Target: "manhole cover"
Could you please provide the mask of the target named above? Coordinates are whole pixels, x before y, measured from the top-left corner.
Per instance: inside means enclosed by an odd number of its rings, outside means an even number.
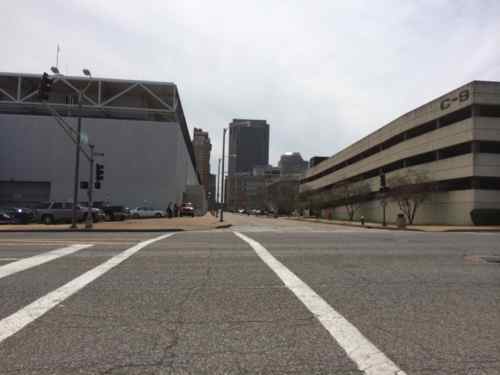
[[[486,262],[491,263],[495,263],[500,264],[500,256],[482,256],[481,258]]]
[[[468,256],[464,256],[464,259],[465,263],[472,264],[489,263],[493,263],[500,264],[500,256],[495,256],[475,255],[466,255]]]

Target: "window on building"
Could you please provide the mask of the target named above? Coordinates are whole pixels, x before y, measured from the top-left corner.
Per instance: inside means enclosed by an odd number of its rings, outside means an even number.
[[[443,117],[439,120],[439,126],[441,127],[445,127],[464,120],[470,118],[472,115],[472,111],[470,106],[449,114]]]
[[[479,152],[481,153],[485,153],[500,154],[500,142],[490,141],[480,141],[479,144]]]
[[[466,142],[468,143],[464,143],[452,146],[439,150],[439,157],[440,159],[444,159],[458,156],[466,154],[471,153],[472,149],[472,143],[470,142]]]
[[[482,117],[500,117],[500,106],[498,105],[479,105],[478,108],[478,115]]]
[[[437,159],[436,154],[433,150],[432,152],[429,152],[417,155],[411,157],[406,159],[406,166],[408,167],[426,163],[432,162],[436,160]]]
[[[409,129],[406,133],[406,139],[410,139],[424,134],[434,130],[436,129],[436,122],[435,120],[423,124],[411,129]]]
[[[490,190],[500,190],[500,178],[498,177],[480,177],[479,180],[479,189]]]

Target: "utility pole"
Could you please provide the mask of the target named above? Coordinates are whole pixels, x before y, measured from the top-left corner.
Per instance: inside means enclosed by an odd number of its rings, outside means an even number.
[[[94,147],[96,147],[92,144],[89,144],[90,150],[90,167],[88,194],[88,209],[85,227],[87,229],[92,229],[93,225],[93,216],[92,211],[93,201],[92,197],[93,189],[94,180],[93,182],[94,162]]]
[[[73,195],[72,220],[71,228],[76,229],[77,227],[77,208],[78,200],[79,178],[80,152],[81,134],[81,129],[82,117],[81,119],[82,111],[82,93],[83,92],[79,91],[78,96],[78,111],[77,128],[77,132],[75,162],[74,188]]]
[[[216,200],[215,198],[217,205],[217,214],[219,213],[220,199],[220,180],[221,182],[220,176],[221,162],[221,158],[218,159],[217,179],[216,190],[217,188],[216,195]]]
[[[220,222],[223,222],[223,215],[225,202],[225,198],[224,193],[225,195],[224,176],[224,171],[225,151],[225,138],[227,129],[225,127],[223,130],[223,141],[222,156],[221,185],[221,207],[220,218]]]

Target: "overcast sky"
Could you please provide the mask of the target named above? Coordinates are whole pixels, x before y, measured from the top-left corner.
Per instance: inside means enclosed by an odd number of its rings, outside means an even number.
[[[65,74],[79,75],[82,67],[88,67],[95,76],[175,82],[179,88],[189,128],[200,127],[209,131],[213,144],[212,171],[216,170],[216,161],[221,151],[222,128],[234,118],[265,118],[271,126],[270,163],[276,164],[281,154],[288,151],[298,151],[307,159],[315,155],[331,155],[404,113],[471,80],[500,80],[500,0],[363,1],[307,0],[200,1],[182,0],[135,1],[123,0],[20,0],[14,1],[0,0],[0,23],[3,32],[0,71],[40,73],[55,64],[56,47],[59,42],[62,49],[60,66]]]

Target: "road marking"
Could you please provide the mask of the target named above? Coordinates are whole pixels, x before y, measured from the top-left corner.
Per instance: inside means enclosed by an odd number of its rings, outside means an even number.
[[[76,252],[83,249],[94,246],[90,244],[76,244],[63,248],[54,250],[47,252],[34,256],[27,258],[22,259],[2,266],[0,266],[0,279],[8,276],[54,260],[59,258]]]
[[[263,262],[270,267],[283,282],[307,308],[311,311],[324,327],[344,350],[352,361],[357,365],[358,369],[369,375],[407,375],[403,371],[372,343],[352,324],[339,313],[332,308],[328,303],[284,265],[279,261],[265,248],[258,242],[240,233],[235,231],[234,234],[250,245]]]
[[[172,236],[174,232],[141,242],[130,248],[114,256],[98,266],[88,271],[55,290],[49,293],[0,321],[0,343],[40,317],[66,299],[76,293],[83,288],[145,247],[153,243]]]

